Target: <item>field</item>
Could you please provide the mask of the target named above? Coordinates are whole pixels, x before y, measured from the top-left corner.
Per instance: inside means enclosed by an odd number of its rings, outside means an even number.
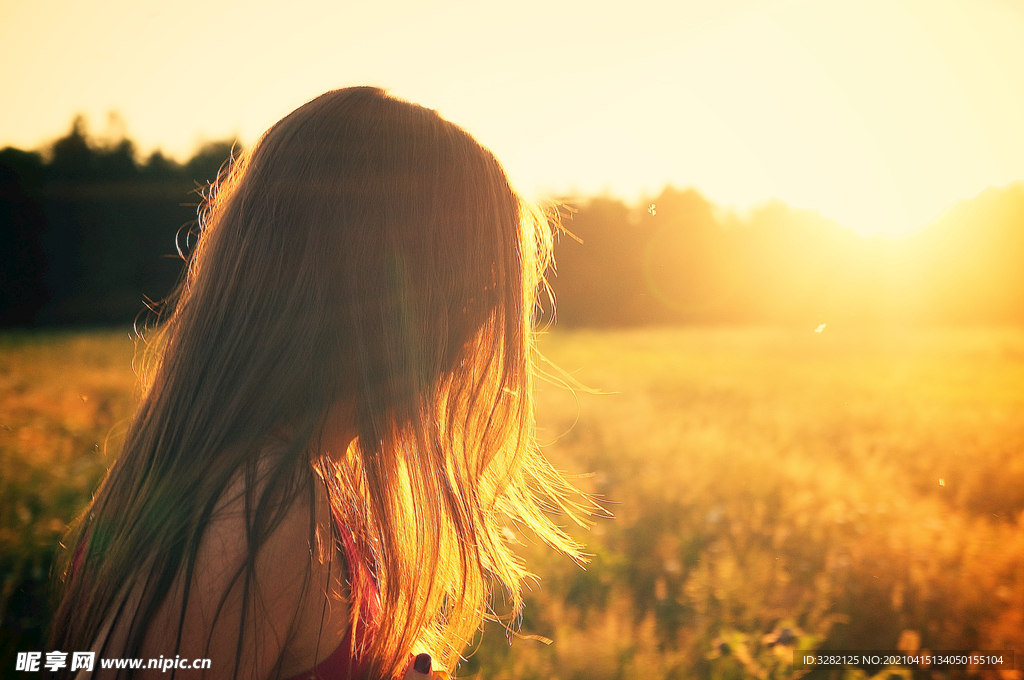
[[[516,638],[510,648],[502,629],[491,625],[460,675],[489,678],[674,678],[793,677],[792,649],[890,649],[918,645],[928,649],[1024,650],[1024,331],[1019,329],[859,330],[828,327],[823,330],[703,328],[554,333],[541,340],[542,354],[589,390],[539,383],[537,395],[542,439],[557,467],[581,475],[577,484],[603,498],[613,516],[580,533],[593,556],[586,571],[521,537],[523,553],[540,577],[530,592],[520,634],[548,638],[552,643]],[[124,332],[0,336],[0,565],[3,571],[3,664],[16,652],[39,649],[38,633],[46,618],[44,588],[54,547],[67,523],[80,511],[117,449],[117,438],[137,399],[133,340]],[[870,668],[846,671],[851,678],[887,671]]]

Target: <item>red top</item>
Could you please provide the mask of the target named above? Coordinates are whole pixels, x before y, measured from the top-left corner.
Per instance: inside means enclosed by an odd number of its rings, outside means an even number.
[[[360,652],[365,652],[371,628],[379,616],[378,588],[372,574],[361,558],[352,533],[332,508],[332,516],[342,540],[349,577],[349,584],[352,591],[359,590],[362,596],[359,614],[354,625],[350,625],[343,639],[334,652],[313,668],[287,680],[364,680],[368,671],[365,656],[359,658]],[[356,639],[353,644],[353,633]]]

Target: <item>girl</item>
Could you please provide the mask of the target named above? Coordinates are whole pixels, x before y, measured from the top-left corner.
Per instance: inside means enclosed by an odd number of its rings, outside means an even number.
[[[205,678],[425,678],[433,667],[450,671],[483,620],[492,616],[489,591],[497,585],[517,614],[525,568],[503,539],[508,522],[530,529],[555,548],[579,560],[579,547],[544,514],[552,508],[579,517],[581,496],[548,464],[535,443],[531,382],[531,336],[537,290],[551,247],[548,222],[513,193],[498,162],[467,133],[426,109],[366,87],[331,91],[306,104],[273,126],[222,181],[204,209],[200,236],[169,319],[162,325],[151,380],[119,456],[76,531],[63,562],[63,587],[52,635],[53,650],[94,650],[99,658],[142,658],[142,671],[103,669],[98,660],[92,677],[168,675],[145,667],[148,658],[174,659],[173,674],[196,677],[195,659],[210,659]]]

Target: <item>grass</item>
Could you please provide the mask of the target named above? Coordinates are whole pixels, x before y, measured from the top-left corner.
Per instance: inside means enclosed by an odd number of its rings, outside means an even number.
[[[542,579],[530,592],[521,633],[549,638],[552,644],[517,638],[510,647],[501,628],[489,627],[460,674],[488,678],[684,678],[792,677],[791,648],[892,649],[915,636],[926,649],[1024,649],[1024,329],[858,330],[828,327],[824,330],[698,328],[554,333],[541,341],[545,356],[600,395],[541,384],[537,392],[541,437],[559,468],[588,474],[578,484],[606,499],[616,518],[600,520],[582,536],[593,556],[586,571],[521,537],[523,552]],[[38,631],[47,616],[40,597],[54,547],[63,528],[83,507],[116,450],[117,425],[129,417],[136,399],[132,340],[124,333],[0,336],[0,565],[3,569],[4,655],[38,648]],[[846,671],[851,678],[888,670],[871,668]],[[773,644],[784,630],[796,637],[791,645]]]
[[[53,554],[67,525],[82,511],[118,448],[111,438],[131,414],[137,400],[136,378],[131,369],[134,345],[127,331],[117,332],[0,335],[0,574],[3,578],[0,605],[3,625],[0,634],[0,660],[8,671],[15,651],[41,650],[40,638],[49,616],[47,586]]]

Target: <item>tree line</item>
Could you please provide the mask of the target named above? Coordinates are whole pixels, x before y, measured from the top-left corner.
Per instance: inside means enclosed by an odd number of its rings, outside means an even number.
[[[744,214],[720,209],[695,191],[667,188],[658,196],[633,207],[611,198],[593,198],[562,222],[565,229],[556,248],[556,271],[553,280],[559,324],[576,326],[623,326],[683,323],[884,324],[1024,324],[1024,182],[991,189],[953,206],[942,218],[906,239],[864,238],[813,211],[794,208],[774,199]]]
[[[562,218],[555,249],[556,265],[547,277],[555,294],[557,323],[566,326],[627,326],[686,323],[797,323],[805,325],[859,323],[1024,323],[1024,182],[986,191],[953,207],[943,218],[908,239],[862,238],[817,213],[770,200],[745,214],[720,209],[696,191],[667,188],[658,196],[634,206],[610,197],[595,197],[561,207]],[[131,323],[149,303],[164,299],[181,275],[184,261],[179,250],[187,250],[203,193],[239,147],[231,142],[209,143],[182,165],[156,152],[141,162],[131,140],[92,141],[79,117],[69,132],[44,151],[0,150],[0,309],[0,326]]]
[[[232,154],[232,142],[216,142],[205,145],[183,165],[156,151],[140,163],[134,143],[124,139],[99,143],[88,138],[83,117],[78,117],[69,132],[43,152],[6,148],[0,151],[0,239],[6,245],[0,252],[0,326],[118,324],[133,321],[149,302],[159,301],[169,293],[181,274],[183,262],[178,251],[194,228],[203,192]]]

